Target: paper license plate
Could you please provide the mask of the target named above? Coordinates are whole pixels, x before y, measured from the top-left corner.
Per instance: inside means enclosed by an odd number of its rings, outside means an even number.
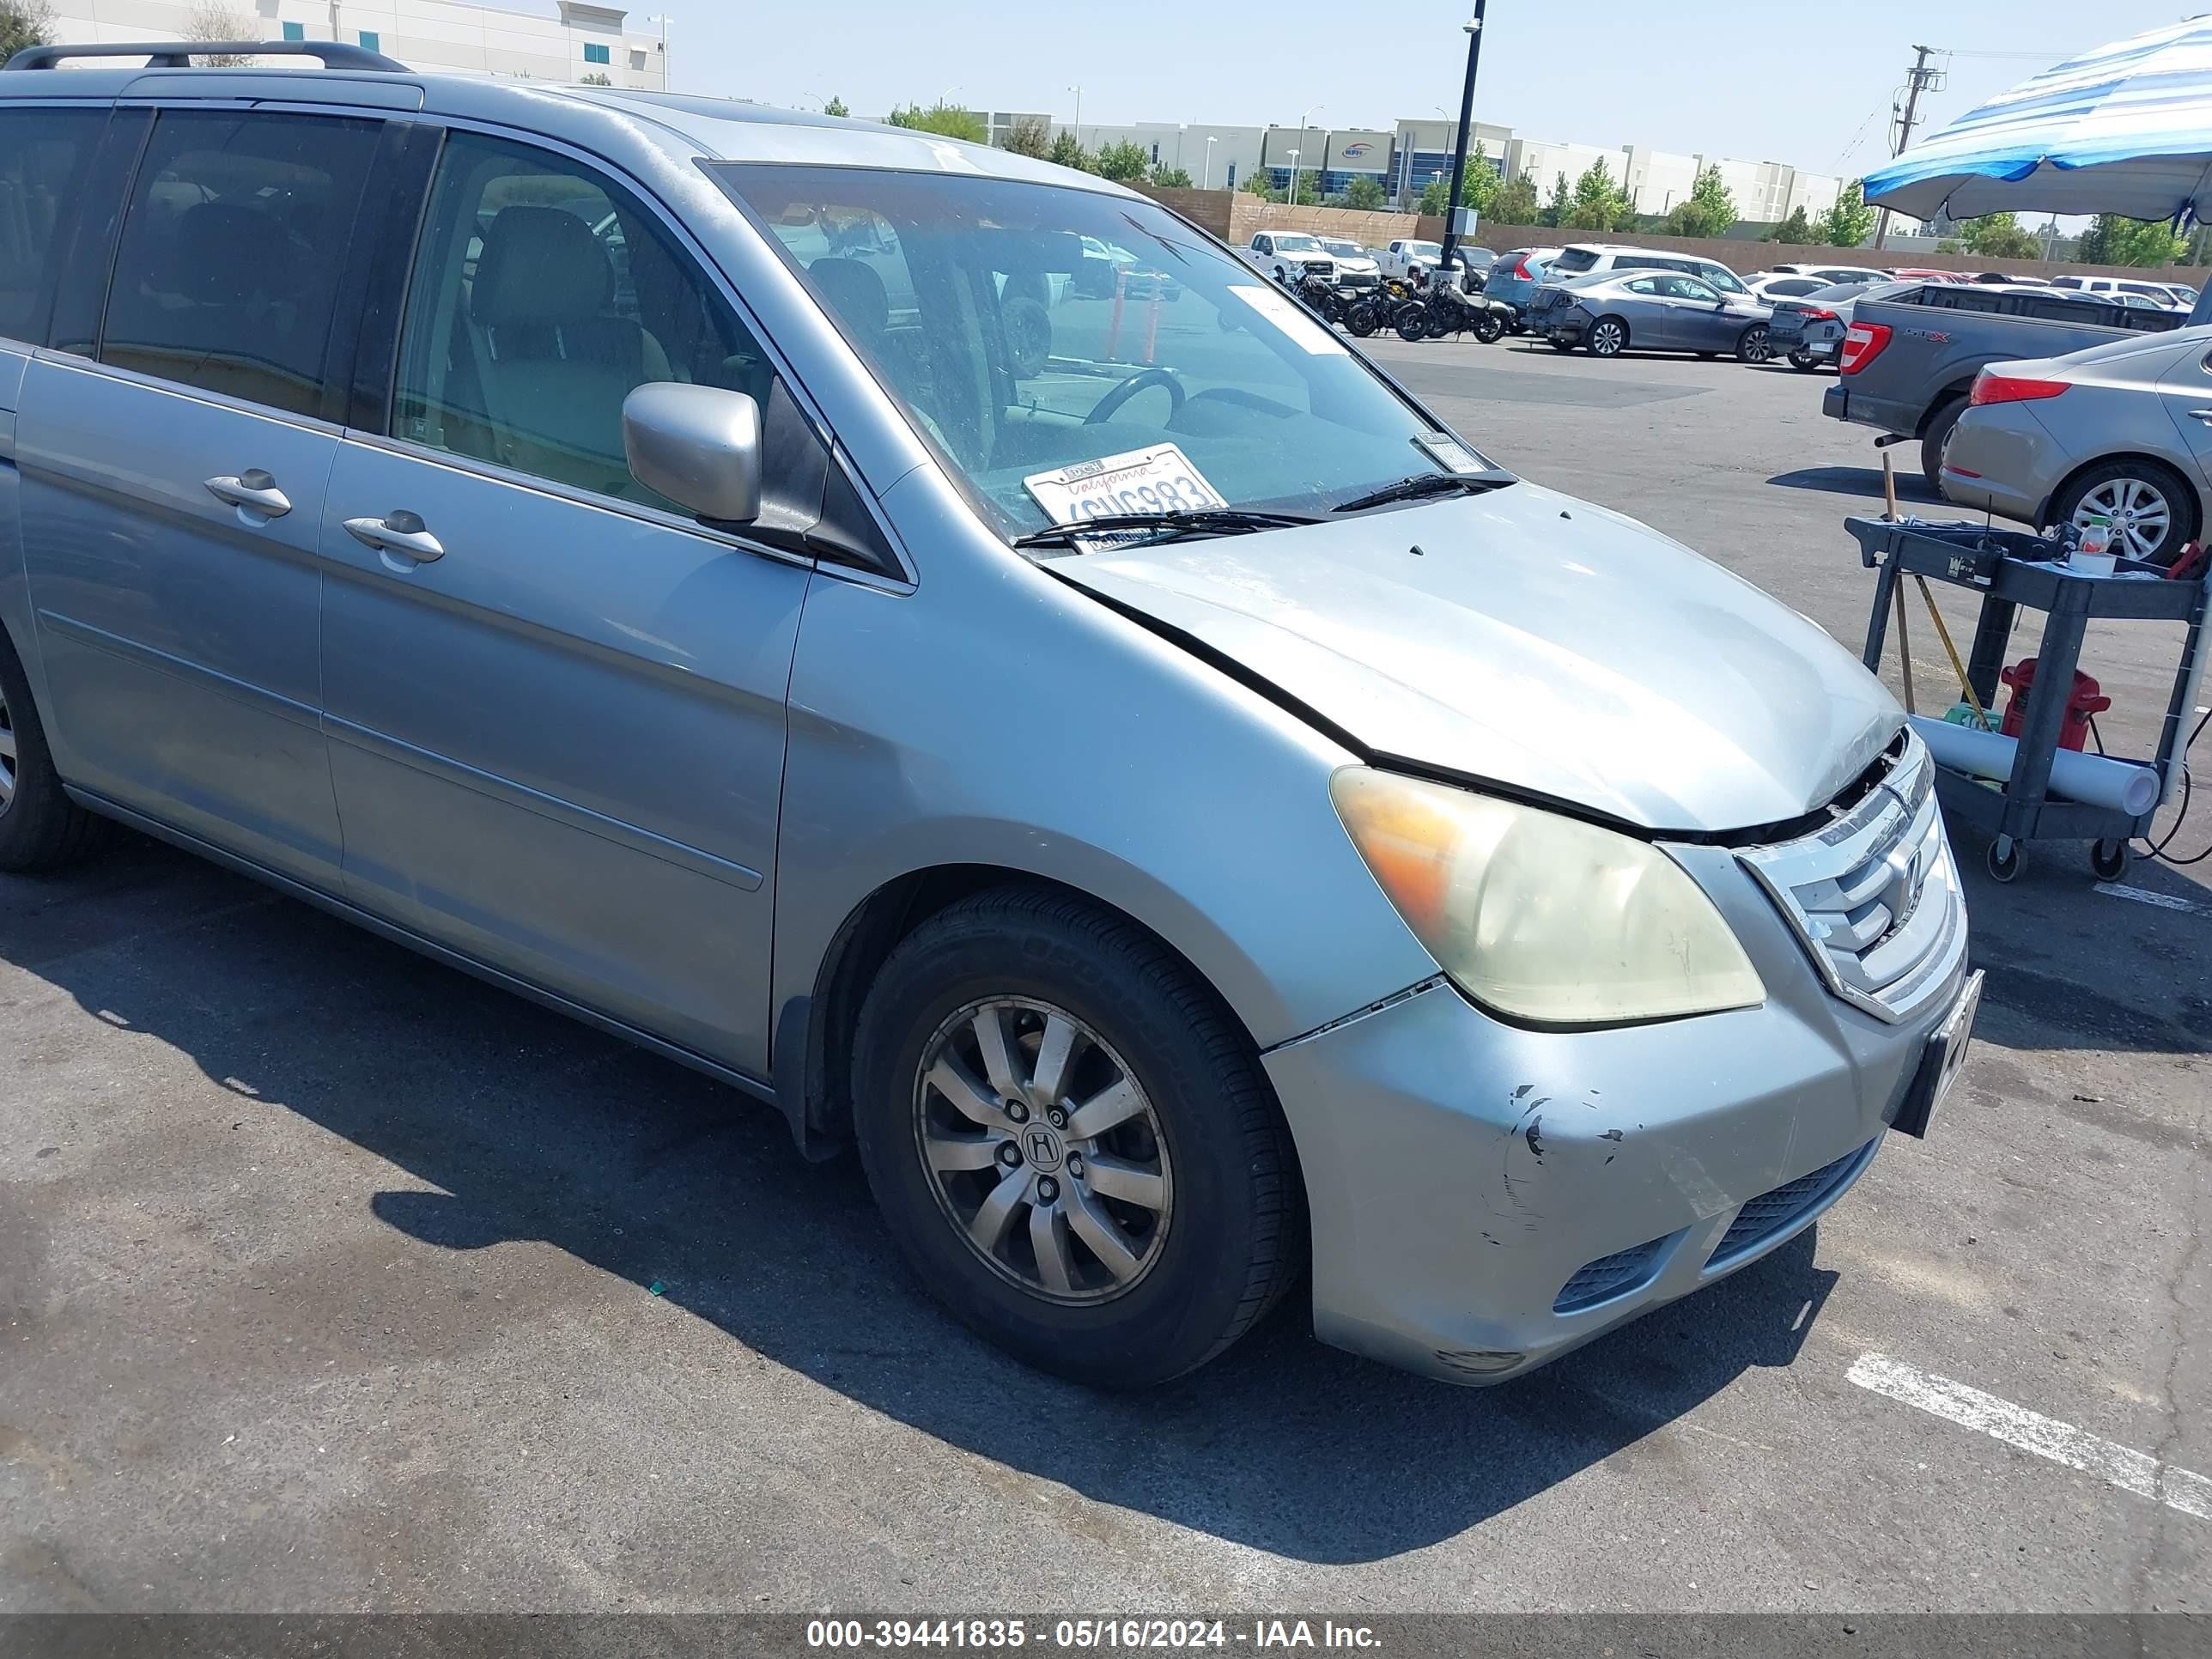
[[[1086,520],[1129,514],[1191,512],[1224,507],[1228,504],[1174,443],[1166,443],[1024,477],[1024,488],[1055,525],[1079,525]]]

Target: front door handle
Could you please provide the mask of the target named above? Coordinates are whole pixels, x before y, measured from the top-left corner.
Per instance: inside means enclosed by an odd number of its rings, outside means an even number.
[[[204,480],[204,488],[218,499],[232,506],[249,509],[272,519],[285,515],[293,507],[288,497],[276,487],[271,473],[255,467],[238,475],[221,475]]]
[[[434,561],[445,556],[443,545],[428,530],[419,514],[400,508],[381,518],[358,517],[343,520],[344,530],[367,546],[422,563]]]

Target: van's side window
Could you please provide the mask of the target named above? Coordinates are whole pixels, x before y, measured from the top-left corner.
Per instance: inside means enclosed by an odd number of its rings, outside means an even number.
[[[53,283],[57,222],[63,208],[77,194],[85,167],[107,114],[106,108],[77,110],[19,107],[0,111],[0,336],[28,344],[43,344]]]
[[[629,477],[622,429],[622,404],[635,386],[657,380],[708,384],[749,393],[768,411],[774,376],[768,357],[685,252],[632,195],[610,179],[566,157],[498,139],[456,131],[441,154],[403,321],[393,435],[619,499],[671,506]]]
[[[122,227],[98,356],[100,362],[300,414],[325,413],[326,368],[340,276],[380,129],[375,121],[270,112],[164,112],[156,123]]]

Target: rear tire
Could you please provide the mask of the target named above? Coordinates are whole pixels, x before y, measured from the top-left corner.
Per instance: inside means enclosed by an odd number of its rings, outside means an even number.
[[[1626,349],[1629,342],[1629,331],[1626,323],[1618,317],[1606,316],[1599,319],[1591,325],[1588,338],[1588,349],[1592,356],[1605,358],[1615,357]]]
[[[2132,459],[2094,466],[2064,484],[2054,497],[2049,516],[2053,526],[2064,527],[2086,508],[2104,511],[2115,520],[2112,550],[2126,557],[2170,565],[2184,546],[2198,533],[2200,515],[2195,495],[2178,475],[2158,461]],[[2140,550],[2132,544],[2130,533],[2136,530],[2121,515],[2131,512],[2159,514],[2142,526],[2139,534],[2157,527],[2162,519],[2163,532]]]
[[[1429,327],[1429,319],[1425,305],[1409,305],[1400,311],[1394,325],[1401,338],[1413,343],[1427,337]]]
[[[1368,338],[1376,331],[1377,322],[1376,309],[1371,304],[1361,303],[1351,307],[1345,319],[1345,326],[1355,337]]]
[[[1789,353],[1788,362],[1794,368],[1802,371],[1811,371],[1819,368],[1821,359],[1800,348]]]
[[[1965,398],[1954,398],[1937,409],[1923,432],[1921,441],[1921,463],[1923,477],[1929,489],[1938,501],[1944,499],[1941,482],[1943,451],[1951,433],[1968,405]]]
[[[1571,353],[1575,348],[1573,342],[1553,336],[1547,342],[1553,349],[1563,354]]]
[[[1244,1035],[1188,966],[1134,924],[1068,895],[1009,886],[968,898],[924,922],[890,954],[861,1011],[855,1060],[855,1132],[863,1167],[890,1231],[927,1289],[970,1328],[1033,1366],[1094,1386],[1136,1389],[1201,1366],[1242,1336],[1299,1276],[1307,1231],[1295,1154],[1276,1102]],[[1084,1133],[1085,1113],[1109,1127]]]
[[[55,769],[24,669],[5,632],[0,632],[0,872],[27,872],[58,868],[84,858],[103,847],[112,837],[113,824],[81,808],[67,796]]]

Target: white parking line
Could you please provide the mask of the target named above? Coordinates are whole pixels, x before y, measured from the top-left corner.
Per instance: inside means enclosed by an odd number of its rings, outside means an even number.
[[[2100,882],[2093,884],[2093,890],[2104,895],[2179,912],[2212,914],[2212,906],[2118,884]]]
[[[1853,1363],[1846,1376],[1853,1383],[2090,1475],[2198,1518],[2212,1519],[2212,1480],[1949,1379],[1923,1371],[1878,1353],[1868,1352]]]

